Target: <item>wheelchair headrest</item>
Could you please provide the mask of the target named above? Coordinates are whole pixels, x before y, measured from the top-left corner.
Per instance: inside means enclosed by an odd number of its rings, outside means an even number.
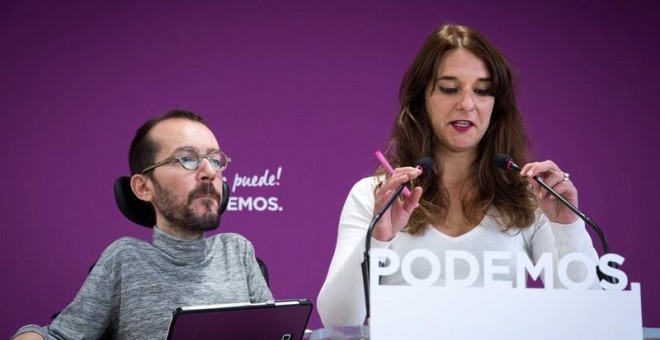
[[[137,224],[145,227],[152,228],[156,223],[156,214],[151,204],[147,202],[140,200],[133,192],[130,185],[130,177],[122,176],[115,180],[114,187],[114,194],[117,205],[122,214],[131,221]],[[222,214],[226,209],[229,199],[229,185],[223,180],[223,186],[222,201],[219,208],[219,214]]]

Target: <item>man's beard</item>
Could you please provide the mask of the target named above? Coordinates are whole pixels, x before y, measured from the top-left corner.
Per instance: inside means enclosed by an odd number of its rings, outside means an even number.
[[[204,182],[189,193],[185,204],[176,201],[174,196],[168,189],[164,188],[154,179],[155,198],[154,205],[173,226],[185,231],[198,232],[203,232],[213,230],[219,226],[220,220],[220,213],[218,209],[214,209],[211,199],[216,199],[219,205],[221,201],[221,196],[215,189],[212,182]],[[203,200],[204,210],[200,215],[196,214],[192,207],[192,203],[195,198],[202,195],[210,195]]]

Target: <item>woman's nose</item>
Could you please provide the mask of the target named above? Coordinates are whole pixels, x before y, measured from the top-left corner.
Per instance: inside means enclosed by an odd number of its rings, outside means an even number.
[[[473,95],[474,94],[470,91],[463,91],[459,100],[458,107],[458,109],[464,111],[468,112],[473,110],[475,106]]]

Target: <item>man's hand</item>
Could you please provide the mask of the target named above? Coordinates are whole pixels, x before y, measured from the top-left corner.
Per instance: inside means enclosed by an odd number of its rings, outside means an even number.
[[[44,338],[39,334],[35,332],[25,332],[11,339],[14,340],[44,340]]]

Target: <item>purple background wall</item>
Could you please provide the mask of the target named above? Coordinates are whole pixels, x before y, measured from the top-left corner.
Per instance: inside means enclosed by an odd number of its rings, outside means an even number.
[[[233,186],[235,177],[271,174],[282,168],[277,186],[236,188],[234,209],[226,214],[219,231],[239,232],[253,241],[258,255],[269,264],[273,293],[279,298],[317,297],[334,249],[338,216],[349,187],[376,167],[373,151],[385,148],[388,131],[396,113],[397,92],[402,75],[429,31],[447,21],[471,25],[483,32],[509,57],[520,75],[520,103],[528,123],[536,159],[553,159],[571,174],[580,191],[580,207],[603,227],[614,251],[627,257],[623,269],[632,281],[642,283],[644,325],[660,328],[660,289],[657,249],[660,233],[652,213],[659,203],[657,188],[660,74],[656,53],[660,48],[656,27],[660,18],[658,1],[603,1],[545,2],[530,6],[528,2],[383,1],[173,2],[149,1],[5,1],[0,4],[0,116],[2,156],[0,205],[2,216],[0,302],[0,338],[8,338],[22,323],[48,323],[50,314],[63,308],[75,295],[91,264],[109,243],[124,235],[150,239],[150,230],[132,225],[120,215],[113,200],[112,183],[117,176],[127,174],[127,148],[135,129],[146,119],[178,106],[203,113],[233,162],[225,174]],[[238,205],[238,196],[256,203],[252,207]],[[321,327],[316,311],[309,327]],[[276,211],[263,209],[268,198]]]

